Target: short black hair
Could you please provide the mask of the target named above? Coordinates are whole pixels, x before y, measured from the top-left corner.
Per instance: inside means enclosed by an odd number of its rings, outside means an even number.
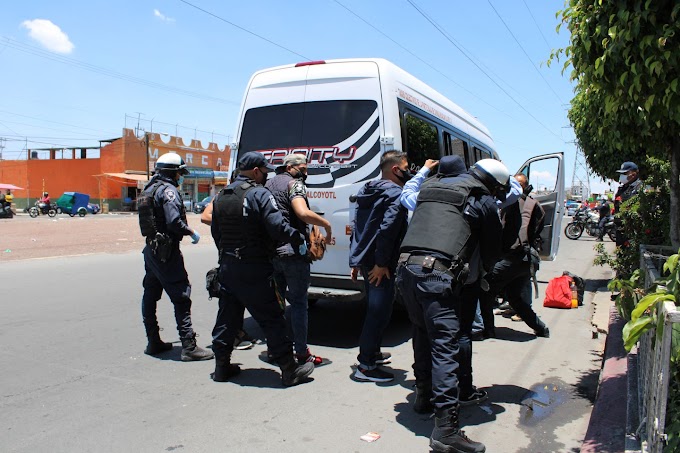
[[[399,165],[403,160],[407,160],[407,153],[399,150],[389,150],[384,153],[381,157],[380,164],[381,171],[384,171],[394,165]]]

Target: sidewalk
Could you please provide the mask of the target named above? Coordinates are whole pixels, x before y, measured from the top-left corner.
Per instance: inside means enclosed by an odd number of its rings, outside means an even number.
[[[605,288],[600,288],[593,299],[595,310],[592,323],[598,333],[603,333],[607,335],[597,395],[593,408],[586,435],[581,448],[582,453],[626,452],[626,438],[628,410],[628,380],[629,365],[628,356],[623,346],[622,331],[625,321],[618,314],[615,304],[610,298],[611,293]]]

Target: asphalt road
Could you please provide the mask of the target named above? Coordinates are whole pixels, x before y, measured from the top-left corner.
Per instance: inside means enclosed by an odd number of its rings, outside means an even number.
[[[311,383],[284,390],[277,369],[257,359],[266,346],[233,353],[244,370],[232,383],[213,383],[209,377],[215,362],[181,363],[170,301],[165,296],[158,306],[163,339],[175,341],[175,349],[160,359],[143,355],[145,341],[140,312],[143,257],[137,252],[0,262],[2,279],[0,331],[2,367],[0,373],[0,450],[16,452],[164,452],[367,452],[371,451],[428,452],[428,439],[434,421],[411,410],[414,383],[409,323],[404,313],[397,311],[385,335],[384,350],[393,352],[396,381],[383,385],[350,381],[355,363],[363,313],[361,303],[320,302],[310,310],[310,342],[312,351],[331,360],[332,364],[316,369]],[[573,242],[563,238],[558,260],[543,264],[539,276],[540,297],[533,304],[551,330],[550,339],[536,338],[525,324],[496,316],[499,339],[474,343],[474,384],[487,389],[491,398],[482,406],[463,409],[462,419],[469,437],[486,443],[488,452],[577,452],[586,431],[600,367],[603,338],[592,340],[590,292],[586,293],[585,305],[575,310],[543,309],[542,299],[547,281],[566,269],[588,279],[588,291],[603,286],[611,271],[592,266],[594,240],[588,237]],[[216,311],[216,300],[209,301],[203,285],[205,272],[215,264],[216,252],[210,247],[182,245],[193,287],[193,317],[200,344],[208,345]],[[521,403],[530,390],[536,391],[532,411]],[[359,439],[368,432],[378,432],[382,438],[371,444]],[[253,334],[262,335],[250,317],[245,326]]]

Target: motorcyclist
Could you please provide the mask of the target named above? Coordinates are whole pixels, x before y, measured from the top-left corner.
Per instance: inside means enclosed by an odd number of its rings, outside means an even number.
[[[599,215],[598,232],[599,230],[597,241],[603,241],[605,230],[604,226],[609,219],[611,212],[611,208],[609,204],[605,198],[603,198],[600,205],[598,209]]]
[[[51,203],[49,193],[45,192],[44,192],[42,197],[39,201],[39,207],[44,209],[48,211],[51,206]]]

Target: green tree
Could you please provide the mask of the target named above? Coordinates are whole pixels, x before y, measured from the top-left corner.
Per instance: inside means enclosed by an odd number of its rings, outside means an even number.
[[[622,1],[592,0],[567,0],[564,10],[557,12],[571,33],[570,45],[553,53],[551,60],[565,56],[564,70],[572,66],[571,79],[576,81],[575,95],[568,115],[590,167],[599,175],[608,178],[617,177],[615,171],[623,161],[634,161],[640,165],[648,155],[671,161],[670,192],[670,241],[675,248],[680,246],[680,2],[673,0],[628,0]],[[641,167],[643,177],[648,169]]]

